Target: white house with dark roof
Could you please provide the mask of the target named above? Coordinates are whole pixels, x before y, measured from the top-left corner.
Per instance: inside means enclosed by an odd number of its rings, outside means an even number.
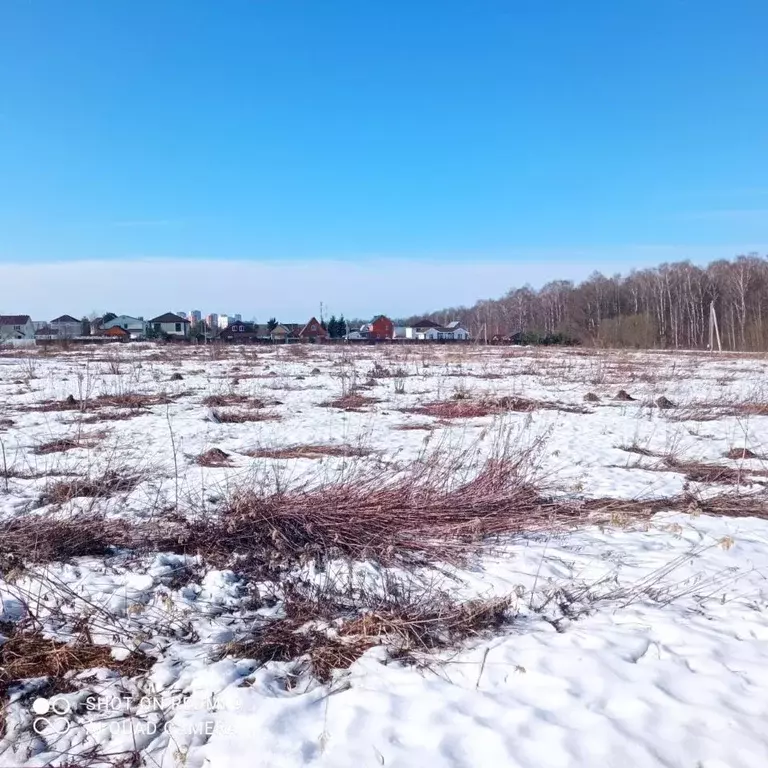
[[[459,340],[464,341],[470,338],[469,332],[461,325],[459,321],[453,321],[444,326],[431,320],[424,319],[417,322],[410,326],[400,326],[396,328],[396,337],[401,338],[423,340]]]
[[[189,320],[176,314],[169,312],[154,318],[149,321],[149,326],[154,333],[160,335],[165,335],[175,338],[188,338],[190,331],[190,324]]]
[[[0,315],[0,340],[34,340],[35,336],[35,327],[29,315]]]

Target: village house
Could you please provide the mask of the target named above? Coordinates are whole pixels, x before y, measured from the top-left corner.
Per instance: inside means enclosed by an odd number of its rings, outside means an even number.
[[[66,314],[48,322],[49,327],[54,331],[58,339],[69,339],[82,336],[82,321],[70,315]]]
[[[295,330],[290,326],[294,324],[284,324],[280,323],[270,331],[267,331],[267,336],[274,341],[286,342],[289,339],[295,335]]]
[[[267,331],[266,326],[260,326],[256,324],[248,322],[233,322],[222,329],[219,333],[218,339],[225,342],[234,343],[252,343],[259,340]]]
[[[29,315],[0,315],[0,340],[33,340],[35,337],[35,327]]]
[[[142,317],[134,317],[126,315],[120,315],[102,324],[101,328],[104,331],[117,327],[127,332],[128,336],[132,339],[136,340],[144,338],[147,324]]]
[[[393,323],[390,319],[383,315],[379,315],[374,318],[372,322],[363,326],[360,330],[362,336],[370,340],[385,340],[395,338],[395,328]]]
[[[299,339],[313,341],[321,341],[328,338],[328,332],[317,319],[313,316],[296,334]]]
[[[189,337],[190,331],[190,324],[189,320],[174,313],[169,312],[149,320],[149,325],[152,331],[155,335],[166,336],[177,339],[185,339]]]
[[[426,319],[416,322],[412,326],[398,327],[396,330],[397,338],[436,341],[454,340],[465,341],[470,338],[469,332],[461,325],[459,321],[453,321],[445,326],[431,320]]]
[[[51,341],[58,340],[58,330],[54,329],[49,324],[40,324],[36,323],[34,324],[40,327],[36,327],[34,336],[36,341]]]

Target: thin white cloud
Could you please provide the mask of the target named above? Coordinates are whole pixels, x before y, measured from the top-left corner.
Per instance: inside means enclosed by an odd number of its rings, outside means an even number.
[[[82,261],[47,263],[0,263],[0,283],[3,287],[0,313],[28,313],[40,321],[65,313],[79,316],[95,311],[111,311],[148,317],[168,311],[199,309],[205,312],[236,312],[262,320],[274,315],[286,322],[299,322],[318,312],[321,301],[329,313],[365,318],[378,313],[402,316],[450,306],[471,305],[480,299],[499,297],[512,287],[530,284],[536,287],[555,279],[582,280],[595,270],[610,274],[686,258],[699,263],[753,251],[766,252],[765,246],[636,246],[514,251],[508,259],[409,259],[371,256],[357,260],[259,261],[136,258],[124,261]]]

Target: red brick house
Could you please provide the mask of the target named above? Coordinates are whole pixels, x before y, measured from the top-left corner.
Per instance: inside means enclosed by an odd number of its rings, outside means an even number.
[[[390,319],[383,315],[379,315],[374,318],[372,322],[368,325],[367,332],[367,338],[374,340],[382,340],[394,338],[394,324]]]
[[[298,338],[305,340],[309,340],[313,341],[324,340],[328,338],[328,332],[317,320],[314,315],[297,334]]]

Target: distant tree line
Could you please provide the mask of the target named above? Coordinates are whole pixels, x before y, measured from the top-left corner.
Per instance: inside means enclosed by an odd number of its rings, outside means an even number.
[[[475,338],[516,335],[524,340],[549,339],[548,343],[575,343],[638,348],[706,348],[709,341],[710,304],[714,304],[724,350],[768,350],[768,258],[751,254],[730,260],[718,260],[703,268],[684,261],[607,277],[597,272],[579,284],[564,280],[555,280],[536,290],[528,286],[510,289],[501,299],[481,300],[471,307],[452,307],[425,315],[429,319],[443,323],[459,319]],[[402,324],[413,323],[422,316],[403,319]]]

